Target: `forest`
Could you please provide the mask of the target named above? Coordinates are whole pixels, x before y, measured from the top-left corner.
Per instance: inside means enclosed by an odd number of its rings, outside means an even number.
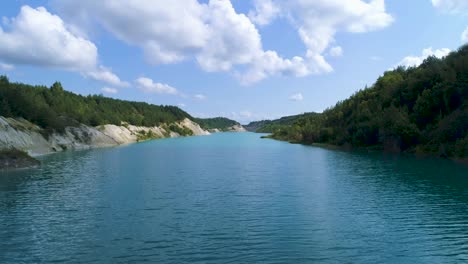
[[[445,157],[468,157],[468,44],[440,59],[433,57],[427,58],[420,66],[407,68],[401,67],[386,72],[371,86],[357,92],[352,96],[319,114],[311,113],[297,118],[287,124],[281,124],[277,121],[273,121],[275,127],[258,128],[259,132],[271,132],[273,138],[292,142],[308,144],[320,143],[355,148],[380,149],[391,152],[397,152],[430,153]]]
[[[51,87],[37,86],[10,82],[6,76],[0,76],[0,116],[9,117],[20,117],[38,125],[50,132],[54,131],[61,132],[68,126],[75,126],[82,124],[93,126],[108,124],[120,125],[124,122],[138,126],[157,126],[163,124],[170,124],[187,118],[200,123],[203,128],[222,128],[237,122],[227,119],[201,119],[195,118],[179,108],[174,106],[159,106],[141,102],[133,102],[108,98],[101,95],[94,95],[84,96],[65,91],[59,82],[54,83]],[[172,126],[175,130],[177,126]]]
[[[297,119],[314,115],[316,115],[316,113],[305,113],[303,114],[296,115],[281,117],[280,119],[272,120],[268,120],[256,121],[252,122],[247,125],[244,126],[248,131],[260,133],[271,133],[285,126],[289,126],[294,124],[294,123]]]
[[[194,121],[199,124],[202,128],[207,129],[219,129],[223,131],[227,130],[228,128],[239,124],[238,122],[224,117],[217,117],[213,118],[203,118],[205,119],[199,118],[195,118]]]

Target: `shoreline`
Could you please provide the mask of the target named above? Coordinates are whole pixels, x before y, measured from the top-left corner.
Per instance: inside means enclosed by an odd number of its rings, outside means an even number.
[[[65,149],[65,150],[40,153],[32,154],[16,149],[8,149],[0,150],[0,172],[4,171],[35,168],[41,166],[42,162],[38,158],[44,157],[50,155],[58,154],[68,152],[75,152],[91,150],[96,149],[100,149],[122,147],[130,145],[164,139],[187,137],[210,136],[208,135],[193,135],[189,136],[180,136],[172,137],[154,138],[119,144],[102,146],[104,145],[90,145],[85,147]]]
[[[340,146],[331,144],[323,143],[309,143],[295,142],[284,140],[278,139],[270,136],[273,134],[270,134],[266,136],[261,136],[262,139],[270,139],[288,143],[293,144],[316,147],[330,150],[347,152],[362,153],[377,153],[398,155],[405,156],[409,156],[420,159],[425,159],[432,158],[444,160],[449,160],[455,163],[463,165],[468,166],[468,157],[463,158],[457,157],[447,157],[443,156],[433,153],[419,153],[403,151],[398,152],[390,151],[385,151],[382,146],[364,147],[353,147],[350,145]]]
[[[3,169],[26,167],[37,164],[35,157],[67,151],[85,150],[108,147],[113,147],[163,138],[172,138],[186,136],[195,136],[210,135],[210,133],[200,127],[200,125],[186,118],[186,119],[169,124],[163,124],[153,127],[141,127],[130,125],[123,122],[121,126],[111,125],[103,125],[95,127],[88,126],[81,124],[71,127],[67,127],[61,132],[50,132],[22,118],[10,118],[0,117],[0,152],[2,153],[0,161],[0,170]]]
[[[19,150],[13,149],[8,150],[4,150],[0,151],[0,171],[16,170],[21,169],[33,168],[41,165],[41,162],[35,158],[31,156],[25,152]]]
[[[50,155],[72,151],[83,151],[95,149],[120,147],[135,144],[153,141],[156,140],[176,138],[187,137],[209,136],[215,133],[241,133],[247,131],[230,129],[229,131],[222,131],[209,133],[208,131],[202,129],[196,123],[192,123],[197,125],[192,131],[193,133],[189,135],[183,135],[172,132],[166,136],[161,136],[138,138],[135,140],[130,140],[123,142],[116,141],[108,135],[105,135],[113,140],[113,144],[95,144],[77,145],[72,147],[56,150],[50,149],[50,151],[30,152],[15,148],[8,148],[0,149],[0,171],[24,169],[34,168],[42,165],[41,162],[38,158]],[[20,154],[21,159],[17,158],[19,152]],[[146,127],[146,129],[150,130],[153,128]],[[109,127],[114,125],[105,125]],[[9,164],[17,164],[12,166]]]

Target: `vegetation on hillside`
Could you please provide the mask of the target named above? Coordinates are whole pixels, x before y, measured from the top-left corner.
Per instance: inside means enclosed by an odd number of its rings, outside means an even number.
[[[193,131],[186,127],[181,128],[181,127],[175,124],[170,124],[169,126],[169,130],[170,130],[177,133],[182,136],[191,136],[193,135]]]
[[[345,145],[357,148],[361,147],[383,149],[389,151],[402,151],[428,153],[436,153],[442,156],[461,157],[468,157],[468,45],[466,45],[442,59],[431,57],[427,58],[420,66],[407,68],[400,67],[394,70],[385,72],[372,87],[359,91],[346,100],[339,102],[333,107],[326,110],[321,114],[311,114],[295,119],[293,123],[274,128],[272,138],[308,144],[315,143],[323,143],[341,146]]]
[[[194,121],[197,123],[204,129],[210,130],[211,129],[218,129],[222,131],[226,131],[228,128],[239,124],[238,122],[227,118],[221,117],[218,117],[214,118],[207,118],[203,119],[199,118],[195,118]]]
[[[43,128],[58,131],[62,131],[67,126],[73,126],[80,123],[92,126],[111,124],[119,125],[123,122],[134,125],[141,126],[156,126],[164,123],[168,124],[188,118],[193,119],[190,115],[177,107],[173,106],[159,106],[141,102],[132,102],[103,97],[102,95],[81,96],[70,92],[65,91],[60,83],[56,82],[50,88],[42,86],[34,86],[18,83],[10,83],[6,76],[0,76],[0,116],[11,117],[21,117],[38,125]]]
[[[245,126],[246,130],[253,132],[262,133],[272,133],[285,126],[288,126],[293,125],[296,120],[303,117],[309,117],[307,116],[318,115],[315,113],[305,113],[303,114],[283,117],[279,119],[273,120],[268,120],[256,121],[252,122]]]

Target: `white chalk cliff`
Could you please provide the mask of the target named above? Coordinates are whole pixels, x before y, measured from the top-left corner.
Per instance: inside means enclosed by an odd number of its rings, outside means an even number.
[[[161,138],[170,137],[179,137],[179,134],[169,129],[167,125],[151,127],[141,127],[123,124],[122,126],[110,125],[105,125],[97,127],[93,127],[82,125],[75,127],[67,127],[63,133],[56,133],[48,134],[42,129],[36,125],[22,118],[8,118],[0,117],[0,149],[10,149],[12,148],[25,151],[34,156],[72,149],[87,149],[91,148],[115,146],[123,144],[133,143],[143,139]],[[202,128],[196,123],[186,118],[182,121],[173,124],[180,128],[192,131],[193,135],[209,135],[210,133]]]
[[[247,130],[241,125],[235,125],[230,127],[229,127],[227,131],[232,132],[247,132]]]

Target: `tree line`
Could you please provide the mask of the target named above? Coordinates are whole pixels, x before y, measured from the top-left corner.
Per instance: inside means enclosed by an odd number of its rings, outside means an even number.
[[[293,125],[296,121],[298,119],[305,117],[309,117],[313,115],[318,115],[315,113],[306,113],[302,114],[282,117],[280,119],[272,120],[266,120],[256,121],[249,123],[250,124],[244,126],[248,131],[260,133],[272,133],[272,132],[282,128],[283,127]]]
[[[468,157],[468,44],[440,59],[433,57],[427,58],[420,66],[407,68],[401,67],[385,72],[372,86],[359,91],[346,100],[338,102],[335,106],[327,109],[322,114],[309,114],[295,119],[292,123],[284,125],[278,124],[267,132],[273,132],[272,138],[307,144],[316,143],[322,143],[359,148],[373,148],[391,151],[400,151],[430,153],[436,153],[442,156],[459,157]]]
[[[84,96],[65,91],[59,82],[54,83],[51,87],[39,86],[35,86],[19,83],[11,83],[6,76],[0,76],[0,116],[9,117],[20,117],[38,125],[46,130],[57,131],[63,131],[66,126],[76,126],[80,124],[85,124],[91,126],[97,126],[107,124],[119,125],[123,122],[138,126],[157,126],[164,123],[168,124],[188,118],[193,119],[189,114],[177,107],[173,106],[163,106],[153,105],[142,102],[134,102],[107,98],[101,95],[94,95]]]
[[[227,130],[228,128],[239,124],[238,122],[224,117],[217,117],[213,118],[205,118],[203,119],[199,118],[195,118],[194,121],[199,124],[202,128],[207,129],[219,129],[222,131]]]
[[[10,82],[7,76],[0,76],[0,116],[17,118],[21,117],[49,131],[63,132],[66,127],[82,125],[96,126],[108,124],[120,125],[124,122],[130,125],[151,127],[166,124],[170,130],[183,135],[191,135],[192,131],[185,130],[171,124],[187,118],[199,124],[204,129],[217,129],[224,130],[239,123],[223,117],[213,118],[195,118],[186,112],[175,106],[164,106],[154,105],[143,102],[135,102],[108,98],[101,95],[94,95],[82,96],[64,90],[60,82],[56,82],[50,87],[30,85]]]

